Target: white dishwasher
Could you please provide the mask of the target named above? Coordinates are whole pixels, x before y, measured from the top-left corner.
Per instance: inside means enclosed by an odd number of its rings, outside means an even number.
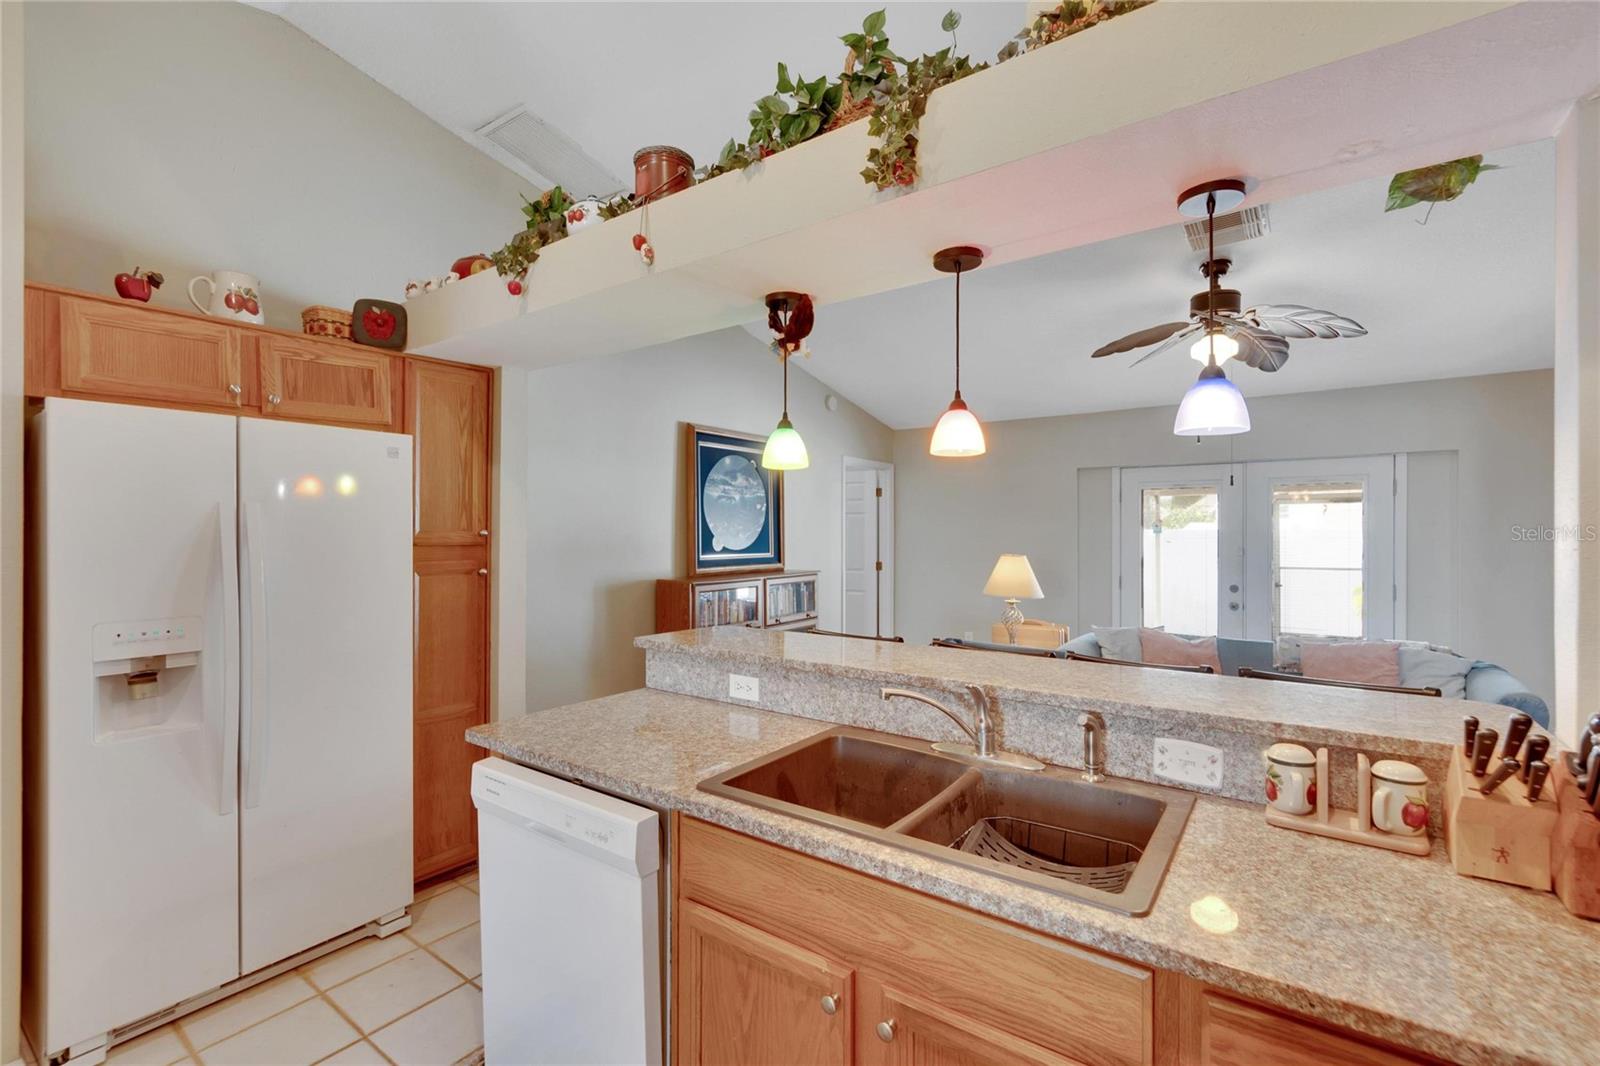
[[[663,1061],[660,820],[653,811],[495,757],[474,764],[471,795],[478,812],[485,1057],[489,1066],[620,1063],[657,1065]]]

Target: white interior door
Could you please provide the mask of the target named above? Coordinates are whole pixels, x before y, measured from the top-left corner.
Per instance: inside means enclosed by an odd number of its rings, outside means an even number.
[[[847,633],[872,636],[894,635],[893,600],[893,467],[888,464],[845,457],[843,478],[842,613],[841,629]]]
[[[1178,634],[1238,637],[1245,635],[1243,488],[1241,463],[1130,469],[1121,471],[1117,554],[1118,560],[1117,625],[1162,628]]]
[[[30,1033],[44,1057],[239,976],[236,790],[238,654],[235,554],[235,417],[51,398],[34,425],[30,445],[34,482],[33,650],[39,667],[28,696],[34,731],[30,772],[29,890],[33,899]],[[130,671],[154,670],[154,689],[130,685]]]
[[[878,574],[878,536],[877,473],[875,469],[851,468],[845,470],[843,567],[844,573],[844,609],[843,630],[847,633],[880,636]]]
[[[1315,638],[1391,639],[1396,635],[1395,618],[1399,587],[1395,538],[1397,499],[1394,455],[1250,463],[1249,467],[1247,548],[1248,634],[1252,639],[1275,640],[1281,635]]]
[[[412,846],[411,441],[401,435],[262,419],[240,421],[239,477],[243,676],[240,773],[241,950],[248,972],[407,905],[411,898]]]

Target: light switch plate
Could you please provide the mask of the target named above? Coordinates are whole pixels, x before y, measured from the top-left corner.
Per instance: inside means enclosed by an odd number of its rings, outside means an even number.
[[[1216,789],[1221,787],[1224,769],[1224,754],[1221,749],[1197,743],[1158,736],[1154,742],[1153,770],[1156,776],[1193,786]]]
[[[752,676],[736,674],[729,674],[729,694],[730,698],[754,702],[759,700],[759,679]]]

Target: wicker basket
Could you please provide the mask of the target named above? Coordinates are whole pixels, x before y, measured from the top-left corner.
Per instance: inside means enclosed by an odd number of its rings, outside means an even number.
[[[352,313],[348,310],[320,305],[303,308],[302,315],[303,332],[309,335],[349,340],[352,335]]]
[[[854,100],[850,92],[848,82],[844,83],[840,103],[828,120],[824,131],[830,131],[868,116],[876,109],[872,99]],[[852,73],[856,65],[854,50],[847,49],[845,62],[843,70],[845,75]]]

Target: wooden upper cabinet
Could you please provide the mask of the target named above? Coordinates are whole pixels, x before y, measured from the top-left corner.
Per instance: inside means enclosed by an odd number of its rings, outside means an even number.
[[[175,405],[238,409],[244,393],[243,348],[251,343],[241,332],[223,323],[213,323],[184,316],[152,314],[148,309],[62,295],[58,302],[59,387],[62,395],[151,401]]]
[[[491,394],[491,370],[407,359],[405,431],[413,434],[415,458],[414,543],[419,546],[486,543],[489,526],[489,433]]]
[[[859,1061],[864,1066],[990,1066],[1013,1064],[1020,1066],[1084,1066],[1079,1061],[1039,1046],[1017,1035],[970,1018],[909,993],[868,979],[861,979]]]
[[[679,983],[675,989],[678,1049],[674,1060],[684,1066],[741,1066],[745,1064],[790,1064],[794,1066],[845,1066],[852,1061],[854,993],[852,969],[691,901],[681,901],[675,920],[679,925]]]
[[[399,390],[402,384],[398,358],[378,349],[364,349],[353,344],[267,335],[261,338],[259,359],[261,407],[263,415],[351,425],[379,429],[399,429]]]

